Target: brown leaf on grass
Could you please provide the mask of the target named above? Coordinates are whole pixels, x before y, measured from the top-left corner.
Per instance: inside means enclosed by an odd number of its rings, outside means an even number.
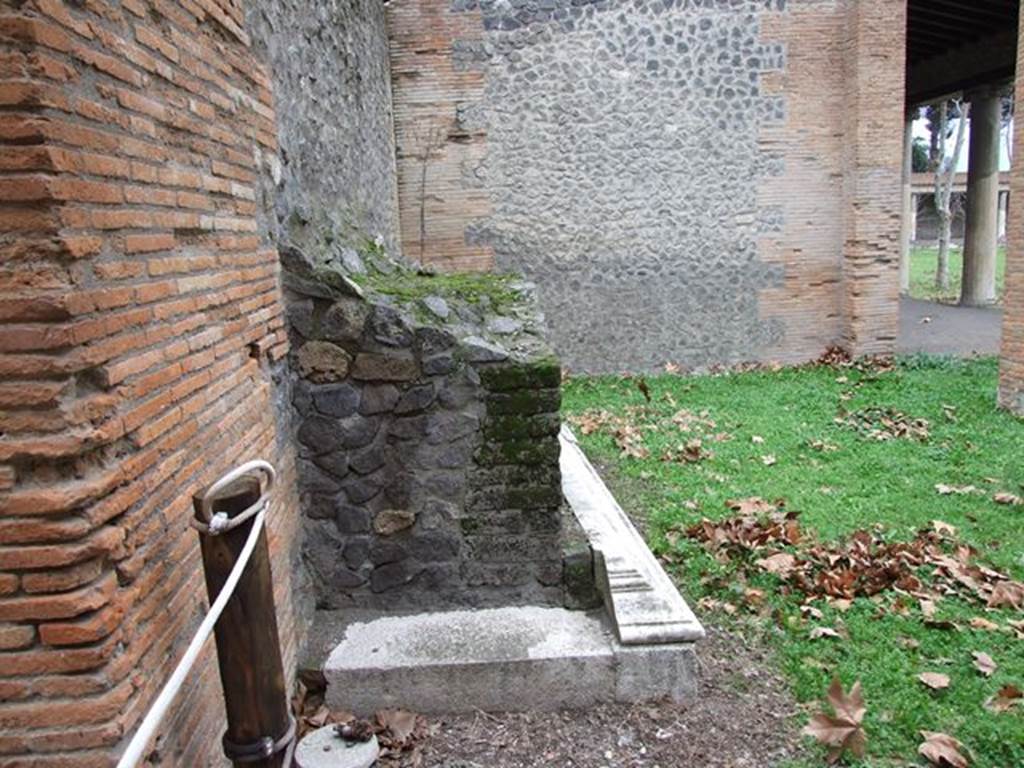
[[[784,505],[779,501],[771,502],[767,501],[760,497],[749,497],[744,499],[728,500],[725,502],[727,507],[735,511],[744,516],[773,513],[777,511]]]
[[[852,428],[867,439],[883,441],[895,439],[910,439],[924,442],[929,436],[929,421],[911,417],[906,414],[891,408],[869,407],[848,414],[844,417],[837,418],[836,422],[840,425]]]
[[[1006,712],[1020,703],[1024,696],[1021,690],[1014,685],[1009,684],[1004,686],[993,696],[986,700],[984,705],[986,709],[998,713]]]
[[[830,452],[834,452],[839,450],[839,446],[829,442],[817,439],[812,439],[807,442],[808,447],[816,451],[825,453]]]
[[[842,636],[834,628],[819,626],[811,629],[808,636],[811,640],[826,638],[839,638]]]
[[[1009,581],[1002,581],[995,585],[988,599],[988,607],[992,608],[1007,607],[1018,609],[1024,608],[1024,583]]]
[[[1024,504],[1024,498],[1009,492],[998,492],[993,495],[993,501],[998,504],[1009,505],[1019,505]]]
[[[805,604],[800,606],[800,612],[806,616],[819,620],[823,619],[823,612],[815,606]]]
[[[744,599],[747,604],[751,606],[758,606],[764,603],[765,594],[763,590],[754,588],[748,588],[744,590]]]
[[[860,681],[855,682],[848,695],[844,692],[839,677],[832,680],[826,699],[834,711],[832,715],[823,712],[813,716],[802,732],[829,748],[828,763],[836,763],[847,749],[858,759],[864,756],[866,744],[866,736],[862,723],[866,710],[862,695]]]
[[[943,768],[967,768],[969,763],[966,757],[960,753],[962,745],[958,740],[944,733],[927,731],[920,731],[925,741],[918,747],[918,752],[936,766]]]
[[[936,605],[934,601],[929,599],[922,599],[919,601],[921,612],[925,619],[931,619],[934,617],[936,610]]]
[[[636,386],[649,404],[652,400],[650,390],[645,378],[641,377],[636,379]]]
[[[620,449],[622,456],[640,459],[645,459],[649,457],[650,451],[643,444],[643,436],[639,428],[626,424],[618,428],[614,431],[613,436],[617,445]]]
[[[778,553],[767,557],[756,560],[756,565],[766,571],[784,577],[789,576],[796,564],[796,559],[794,555],[787,553]]]
[[[988,654],[983,652],[972,652],[975,668],[985,677],[989,677],[997,670],[998,666]]]
[[[713,452],[705,449],[701,438],[694,438],[681,445],[677,446],[674,450],[665,451],[660,460],[668,462],[689,463],[697,463],[706,459],[713,457]]]
[[[999,630],[999,625],[989,620],[982,617],[975,617],[970,620],[970,626],[974,629],[989,631],[995,631]]]
[[[950,620],[925,619],[923,623],[925,627],[947,631],[959,631],[961,626]]]
[[[950,485],[941,483],[934,486],[938,494],[943,495],[962,495],[974,493],[985,493],[973,485]]]
[[[918,675],[918,680],[926,686],[934,690],[940,690],[948,688],[950,684],[950,679],[947,675],[940,673],[926,672]]]

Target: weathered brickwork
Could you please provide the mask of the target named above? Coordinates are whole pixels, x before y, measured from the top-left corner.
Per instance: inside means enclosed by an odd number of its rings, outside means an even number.
[[[1007,249],[1000,374],[998,399],[1001,406],[1024,415],[1024,213],[1019,205],[1010,205],[1007,227]],[[1024,201],[1024,164],[1017,162],[1011,170],[1011,199]],[[1024,145],[1024,120],[1017,119],[1014,123],[1014,144],[1019,147]],[[1015,87],[1016,104],[1024,103],[1024,78],[1018,76]],[[1024,61],[1024,23],[1018,31],[1018,62]]]
[[[846,80],[845,99],[843,225],[843,342],[855,354],[893,353],[898,331],[899,262],[902,213],[902,139],[898,130],[904,123],[904,71],[902,67],[906,37],[906,4],[882,0],[859,0],[848,5],[843,65]]]
[[[780,228],[761,237],[758,250],[765,262],[779,266],[784,276],[779,286],[760,292],[760,315],[772,320],[780,330],[778,342],[751,356],[791,363],[801,363],[839,341],[857,355],[893,351],[898,309],[897,281],[899,216],[897,191],[901,152],[893,128],[902,121],[904,8],[898,3],[845,3],[832,0],[789,1],[785,12],[763,16],[762,34],[784,45],[787,66],[762,78],[763,91],[785,99],[786,118],[782,123],[760,126],[759,142],[775,169],[759,184],[760,206],[779,211]]]
[[[892,350],[896,316],[895,292],[889,301],[889,264],[895,253],[888,231],[900,197],[888,200],[890,169],[899,180],[899,155],[891,162],[887,122],[880,118],[869,133],[847,105],[901,110],[903,9],[899,4],[798,0],[787,2],[646,1],[623,4],[607,0],[497,3],[486,0],[400,0],[389,5],[402,236],[407,254],[448,269],[511,268],[538,282],[556,347],[571,368],[615,370],[652,368],[670,360],[693,366],[765,358],[797,363],[817,356],[830,344],[844,341],[857,353]],[[866,199],[865,183],[877,180],[874,198]]]
[[[361,258],[352,253],[321,264],[292,248],[283,251],[289,325],[293,339],[294,403],[297,413],[298,477],[306,530],[304,551],[320,608],[430,607],[561,603],[562,552],[559,447],[560,366],[541,340],[529,289],[507,278],[456,278],[422,275],[382,256]]]
[[[260,158],[276,152],[269,79],[249,50],[239,5],[231,0],[132,0],[82,3],[30,0],[0,10],[0,410],[0,763],[6,766],[110,766],[188,642],[206,606],[195,532],[189,528],[190,494],[242,460],[263,456],[276,464],[281,478],[268,522],[284,644],[290,665],[299,638],[292,594],[297,524],[293,450],[286,440],[284,396],[275,380],[288,350],[278,286],[278,255],[256,235],[254,183]],[[202,765],[218,753],[224,715],[210,650],[157,741],[156,763],[179,766]]]

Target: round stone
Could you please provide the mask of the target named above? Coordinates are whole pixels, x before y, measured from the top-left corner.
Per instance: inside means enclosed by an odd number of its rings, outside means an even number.
[[[370,768],[378,758],[380,751],[376,736],[365,742],[348,741],[338,735],[334,725],[327,725],[309,733],[299,742],[294,755],[296,763],[300,768]]]

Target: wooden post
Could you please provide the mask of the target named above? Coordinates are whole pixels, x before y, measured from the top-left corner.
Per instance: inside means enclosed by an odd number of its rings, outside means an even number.
[[[273,596],[273,586],[265,527],[259,534],[255,548],[234,593],[215,627],[216,646],[227,715],[227,728],[223,740],[224,752],[236,768],[283,768],[288,744],[281,744],[292,730]],[[208,594],[211,603],[215,600],[233,567],[255,521],[255,517],[219,535],[199,534]],[[212,513],[223,512],[233,518],[256,502],[261,494],[260,482],[254,477],[241,477],[217,494],[212,503]],[[197,520],[208,522],[201,510],[202,493],[193,496]]]

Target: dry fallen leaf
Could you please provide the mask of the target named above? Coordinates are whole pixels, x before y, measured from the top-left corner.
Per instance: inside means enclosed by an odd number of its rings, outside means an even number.
[[[998,492],[993,495],[993,501],[998,504],[1009,505],[1017,505],[1024,504],[1024,499],[1021,497],[1015,494],[1007,492]]]
[[[988,601],[988,608],[1008,607],[1019,609],[1024,608],[1024,583],[1009,581],[1001,581],[993,589]]]
[[[970,626],[975,629],[990,631],[996,631],[999,629],[999,625],[989,620],[982,617],[975,617],[970,620]]]
[[[967,758],[960,753],[961,743],[952,737],[942,732],[920,731],[925,740],[919,747],[918,752],[936,766],[943,768],[966,768],[969,764]]]
[[[974,493],[978,493],[979,489],[973,485],[950,485],[941,483],[934,486],[936,491],[941,495],[961,495]],[[979,492],[984,493],[984,491]]]
[[[957,528],[941,520],[933,520],[932,523],[933,530],[940,535],[947,535],[951,537],[956,537],[957,533]]]
[[[386,730],[391,741],[397,743],[405,742],[413,732],[416,726],[417,714],[404,710],[381,710],[374,715],[382,730]]]
[[[950,679],[947,675],[940,673],[926,672],[918,675],[918,680],[928,687],[934,690],[940,690],[948,688],[950,684]]]
[[[812,628],[809,634],[809,639],[834,638],[840,638],[840,635],[834,628],[820,626]]]
[[[1007,711],[1021,702],[1024,697],[1024,693],[1018,688],[1011,683],[1002,687],[994,696],[989,698],[984,704],[985,708],[991,711],[999,713]]]
[[[975,668],[985,677],[990,677],[996,671],[998,667],[992,658],[987,653],[981,652],[972,652]]]
[[[834,714],[821,713],[814,715],[802,731],[804,735],[810,736],[829,748],[828,763],[836,763],[847,749],[858,758],[864,757],[866,743],[866,734],[861,724],[867,709],[863,700],[860,681],[855,682],[849,693],[844,693],[839,677],[832,680],[826,699],[832,707]]]
[[[764,570],[782,577],[788,576],[792,571],[796,564],[796,560],[795,556],[789,553],[778,553],[756,561],[756,565]]]
[[[777,463],[777,460],[775,456],[771,454],[766,455],[761,456],[762,463],[766,466],[771,466]]]
[[[649,404],[651,401],[651,395],[649,387],[646,380],[642,377],[636,379],[636,383],[637,387],[644,397]]]

